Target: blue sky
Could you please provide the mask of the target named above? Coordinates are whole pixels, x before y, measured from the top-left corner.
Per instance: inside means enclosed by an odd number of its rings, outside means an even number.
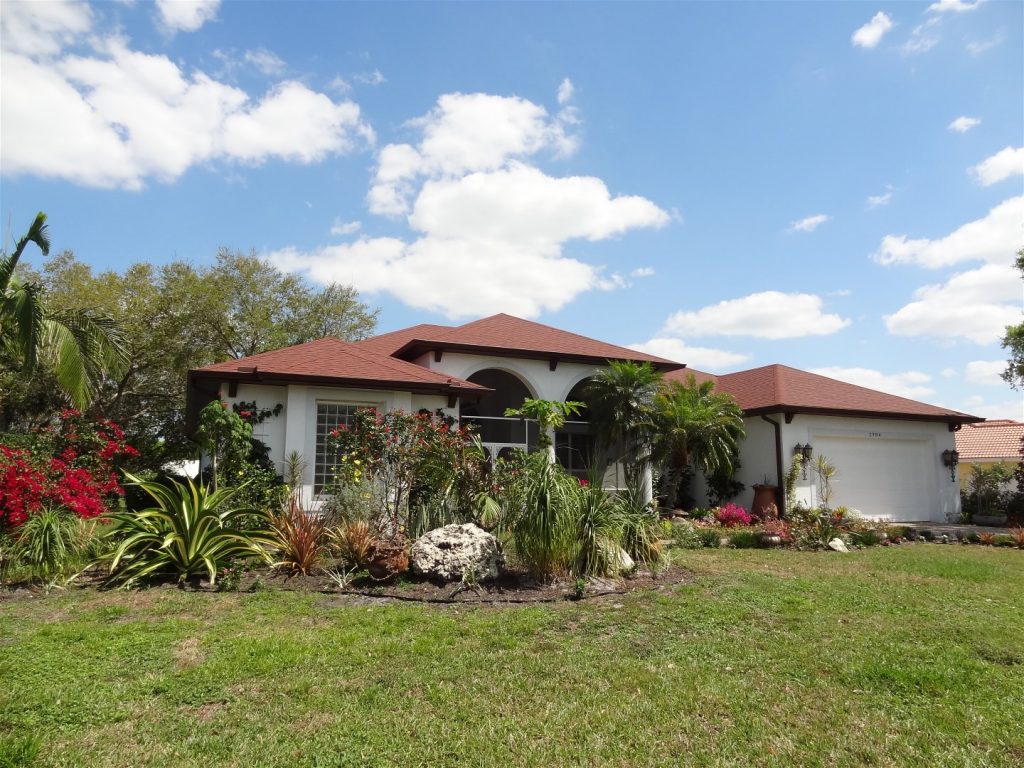
[[[503,310],[620,344],[635,345],[715,373],[779,362],[989,417],[1024,418],[1022,398],[999,380],[1001,328],[1021,317],[1024,288],[1010,264],[1024,241],[1024,3],[943,1],[934,3],[798,3],[402,4],[227,2],[3,3],[0,148],[5,235],[19,233],[39,208],[49,213],[54,243],[99,268],[120,269],[135,261],[210,263],[220,245],[257,253],[312,280],[352,283],[381,311],[382,331],[418,322],[459,322]]]

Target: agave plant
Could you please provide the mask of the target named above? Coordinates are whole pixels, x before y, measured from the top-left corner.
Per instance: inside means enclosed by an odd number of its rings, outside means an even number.
[[[119,513],[111,516],[115,526],[113,534],[118,542],[110,556],[110,581],[126,585],[157,576],[176,576],[181,580],[204,575],[215,585],[219,570],[233,560],[255,558],[270,563],[269,549],[277,544],[269,528],[271,522],[268,515],[252,509],[231,507],[230,502],[237,489],[222,488],[212,492],[206,485],[171,481],[167,485],[143,480],[125,472],[130,483],[140,488],[156,502],[155,506],[136,512]],[[266,528],[252,527],[261,522],[266,522]]]

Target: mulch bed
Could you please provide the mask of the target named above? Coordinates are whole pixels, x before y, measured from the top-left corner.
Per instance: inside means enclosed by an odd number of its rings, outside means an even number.
[[[559,579],[549,583],[536,582],[524,573],[507,573],[498,579],[473,585],[434,582],[408,573],[387,582],[375,582],[366,577],[356,579],[342,591],[321,571],[306,575],[292,575],[272,569],[257,569],[243,575],[237,592],[252,592],[270,590],[318,593],[338,596],[337,605],[351,603],[354,597],[361,602],[398,601],[444,604],[471,604],[490,605],[544,603],[622,595],[637,591],[664,590],[693,581],[693,573],[679,566],[673,565],[656,573],[643,569],[618,579],[589,579],[580,595],[573,579]],[[31,585],[13,585],[0,590],[0,602],[7,600],[29,599],[47,594],[43,588]],[[200,592],[217,592],[204,579],[187,582],[159,582],[145,588],[151,590],[180,590]],[[73,582],[65,589],[103,589],[103,573],[86,573]]]

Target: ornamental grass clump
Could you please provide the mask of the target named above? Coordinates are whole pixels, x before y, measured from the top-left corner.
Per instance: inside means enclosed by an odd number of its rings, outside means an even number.
[[[270,529],[271,520],[268,513],[248,508],[231,506],[235,489],[221,488],[213,492],[205,485],[188,480],[186,484],[171,480],[167,485],[142,480],[126,472],[126,477],[154,500],[157,505],[135,512],[120,513],[110,516],[115,527],[112,532],[116,545],[109,557],[109,583],[129,586],[160,577],[175,577],[180,581],[205,576],[213,586],[220,570],[237,560],[255,559],[268,563],[272,562],[269,551],[279,544]]]

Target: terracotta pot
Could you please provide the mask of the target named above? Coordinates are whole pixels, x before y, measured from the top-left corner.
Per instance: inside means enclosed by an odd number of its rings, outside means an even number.
[[[754,495],[751,510],[753,515],[762,519],[773,519],[778,518],[779,514],[778,499],[778,487],[773,485],[759,484],[753,485]]]
[[[373,545],[369,553],[369,561],[367,565],[367,570],[371,578],[376,581],[386,581],[408,570],[409,566],[409,554],[404,544],[382,543]]]

